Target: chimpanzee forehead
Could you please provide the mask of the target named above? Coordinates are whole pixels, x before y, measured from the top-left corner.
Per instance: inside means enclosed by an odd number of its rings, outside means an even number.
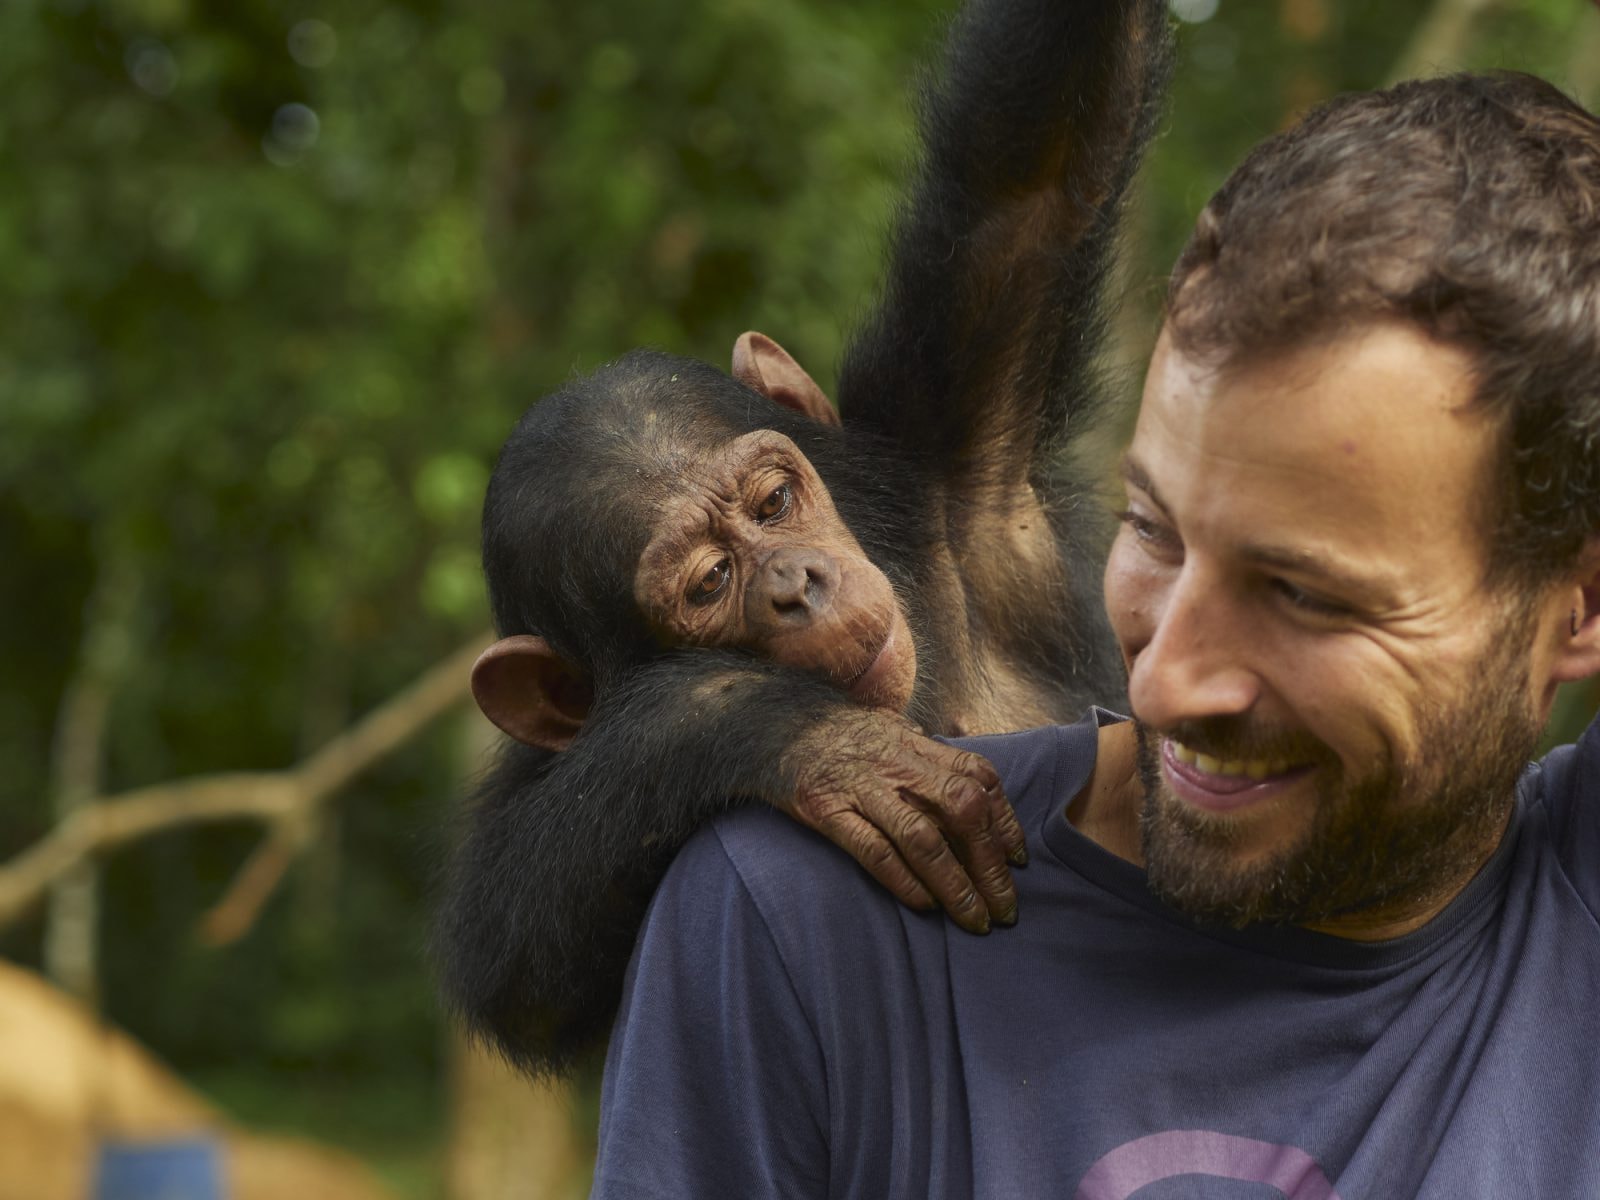
[[[804,454],[787,436],[772,430],[757,430],[737,437],[710,453],[689,454],[680,447],[665,449],[650,467],[641,467],[641,476],[661,486],[659,497],[653,500],[653,533],[647,556],[672,544],[702,536],[717,514],[741,507],[748,498],[745,493],[751,479],[769,469],[813,478],[815,474]]]

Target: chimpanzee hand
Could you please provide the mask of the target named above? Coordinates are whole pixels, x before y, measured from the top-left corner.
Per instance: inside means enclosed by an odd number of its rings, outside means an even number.
[[[843,713],[802,736],[790,751],[798,788],[791,802],[781,806],[803,824],[824,834],[856,859],[875,879],[911,908],[928,909],[940,903],[958,924],[972,933],[987,933],[992,920],[1008,926],[1016,921],[1017,900],[1007,863],[1026,863],[1025,837],[992,765],[981,756],[933,741],[899,715],[877,707]]]

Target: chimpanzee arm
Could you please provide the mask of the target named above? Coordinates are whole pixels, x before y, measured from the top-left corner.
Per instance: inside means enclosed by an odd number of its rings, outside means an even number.
[[[1015,896],[1004,863],[1021,855],[1023,836],[991,766],[980,757],[924,738],[895,713],[856,705],[819,678],[730,653],[702,650],[659,659],[599,704],[570,748],[556,755],[513,743],[480,785],[457,852],[434,936],[445,997],[470,1027],[531,1073],[563,1070],[609,1028],[634,938],[652,891],[669,859],[695,829],[741,798],[774,802],[845,848],[902,900],[921,908],[939,901],[968,929],[1014,918]]]
[[[913,194],[893,236],[889,277],[877,310],[849,348],[842,366],[838,393],[845,424],[875,428],[910,449],[959,494],[1034,476],[1096,391],[1091,377],[1104,323],[1102,298],[1122,202],[1159,110],[1171,53],[1165,0],[973,0],[954,22],[942,66],[923,96],[921,122],[924,152]]]

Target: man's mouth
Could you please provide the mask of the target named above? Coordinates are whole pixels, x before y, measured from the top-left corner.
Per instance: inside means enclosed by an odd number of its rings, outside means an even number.
[[[1196,766],[1199,771],[1207,775],[1230,777],[1243,777],[1258,782],[1272,775],[1282,774],[1290,768],[1289,760],[1278,758],[1271,759],[1257,758],[1224,760],[1192,749],[1175,739],[1167,739],[1173,756],[1180,763]]]
[[[1168,783],[1181,798],[1200,807],[1216,811],[1239,809],[1272,796],[1310,772],[1312,766],[1282,758],[1251,758],[1223,759],[1194,749],[1172,738],[1163,738],[1162,743],[1162,762]]]

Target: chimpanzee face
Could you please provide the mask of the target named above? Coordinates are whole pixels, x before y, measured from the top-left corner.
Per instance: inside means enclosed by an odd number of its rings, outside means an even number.
[[[902,609],[885,575],[869,561],[836,512],[828,491],[805,456],[789,438],[770,430],[757,430],[729,441],[715,453],[684,465],[684,475],[654,516],[654,534],[641,557],[634,578],[634,594],[642,612],[663,643],[745,649],[779,663],[819,672],[860,702],[899,709],[909,701],[915,678],[915,649]]]

